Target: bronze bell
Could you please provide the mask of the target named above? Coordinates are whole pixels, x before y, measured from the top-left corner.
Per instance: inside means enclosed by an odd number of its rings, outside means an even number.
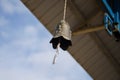
[[[71,32],[69,24],[64,20],[60,20],[62,21],[56,26],[54,37],[51,39],[50,43],[52,43],[53,48],[56,49],[58,45],[59,43],[60,45],[60,46],[63,50],[67,50],[69,46],[72,46],[71,37]]]

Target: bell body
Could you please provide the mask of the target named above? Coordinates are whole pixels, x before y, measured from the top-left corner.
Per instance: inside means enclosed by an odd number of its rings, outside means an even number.
[[[67,50],[69,46],[70,46],[72,45],[71,40],[71,32],[69,24],[64,20],[62,20],[56,27],[55,31],[54,36],[50,42],[51,43],[52,43],[54,49],[56,49],[58,45],[59,43],[60,45],[60,46],[63,50]]]
[[[62,20],[58,25],[55,30],[54,38],[62,36],[66,39],[69,40],[71,40],[71,32],[70,27],[68,23],[66,21]]]

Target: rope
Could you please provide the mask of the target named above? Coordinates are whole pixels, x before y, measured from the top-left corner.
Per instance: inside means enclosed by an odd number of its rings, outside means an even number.
[[[58,49],[60,45],[59,43],[56,50],[56,54],[54,56],[53,60],[53,64],[55,64],[56,60],[56,58],[59,54],[59,49]]]
[[[67,5],[67,0],[65,0],[64,7],[64,9],[63,20],[65,20],[66,15],[66,11],[67,7],[66,9]]]

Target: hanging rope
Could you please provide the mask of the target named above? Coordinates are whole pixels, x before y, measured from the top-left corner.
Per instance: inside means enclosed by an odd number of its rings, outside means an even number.
[[[60,43],[59,43],[56,50],[56,54],[54,56],[53,60],[53,64],[55,64],[56,60],[56,58],[59,54],[59,49],[58,49],[60,45]],[[67,7],[66,9],[67,5],[67,0],[65,0],[64,5],[64,9],[63,20],[65,20],[66,16],[66,11]]]
[[[58,49],[60,45],[59,43],[56,50],[56,54],[54,56],[53,60],[53,64],[55,64],[56,60],[56,58],[59,54],[59,49]]]
[[[67,7],[67,0],[65,0],[64,7],[64,9],[63,20],[65,20]]]

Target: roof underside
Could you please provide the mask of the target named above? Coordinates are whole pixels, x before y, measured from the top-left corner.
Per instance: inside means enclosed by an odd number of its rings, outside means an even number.
[[[72,47],[70,47],[68,51],[69,51],[71,55],[75,58],[78,63],[83,66],[86,71],[92,76],[94,80],[120,80],[120,42],[116,42],[112,37],[110,37],[104,29],[105,28],[100,29],[99,31],[93,30],[89,32],[89,30],[85,32],[84,33],[84,29],[94,28],[98,28],[100,26],[104,27],[103,26],[103,17],[104,15],[102,9],[103,8],[101,3],[97,1],[100,1],[101,0],[68,0],[67,11],[66,17],[66,21],[70,24],[72,31],[75,35],[72,36]],[[29,9],[38,19],[50,32],[51,33],[53,34],[55,25],[60,22],[63,16],[63,14],[64,0],[22,0],[22,1]],[[82,31],[79,30],[83,30],[83,34]]]

